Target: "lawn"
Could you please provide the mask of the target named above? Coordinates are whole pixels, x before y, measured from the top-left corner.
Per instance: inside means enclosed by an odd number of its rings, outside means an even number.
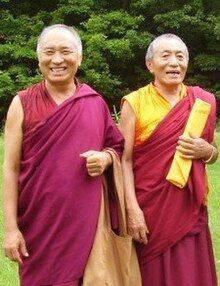
[[[218,274],[219,282],[220,280],[220,158],[219,158],[217,163],[213,165],[208,166],[208,170],[209,184],[210,188],[208,205],[209,207],[209,222],[212,234],[212,239],[213,241],[216,260],[216,265]],[[220,151],[220,132],[218,132],[217,135],[217,143]]]
[[[0,285],[3,286],[17,286],[19,285],[17,277],[17,269],[15,263],[11,262],[4,258],[2,251],[2,238],[3,234],[2,225],[2,194],[0,197],[0,206],[1,204],[0,211],[0,248],[1,246],[0,253]],[[2,171],[3,151],[3,144],[2,135],[0,138],[0,187],[2,191]]]
[[[210,223],[214,245],[215,255],[216,259],[216,263],[218,274],[219,280],[220,278],[220,222],[219,217],[220,219],[220,181],[219,177],[220,173],[220,159],[216,164],[208,167],[209,181],[210,186],[209,201],[209,205]],[[15,263],[11,262],[4,258],[3,254],[1,249],[0,254],[0,286],[18,286],[17,269]],[[2,137],[0,137],[0,185],[2,182],[2,170],[3,150],[3,146]],[[2,206],[0,209],[0,243],[2,246]],[[217,137],[217,142],[220,147],[220,132],[218,132]],[[1,202],[1,196],[0,197],[0,204]]]

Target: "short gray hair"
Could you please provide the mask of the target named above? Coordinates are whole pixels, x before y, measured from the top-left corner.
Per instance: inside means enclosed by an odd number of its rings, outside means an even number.
[[[36,50],[38,55],[39,55],[41,47],[41,42],[43,37],[50,31],[54,29],[63,29],[69,31],[73,37],[76,44],[77,51],[79,55],[82,55],[82,44],[81,39],[77,31],[73,28],[69,26],[62,24],[56,24],[49,26],[43,29],[39,37],[38,38],[37,44],[37,48]]]
[[[189,59],[189,54],[188,49],[186,45],[180,37],[174,34],[168,33],[164,34],[163,34],[155,38],[149,45],[146,53],[145,60],[147,61],[152,59],[154,55],[154,47],[157,42],[164,39],[174,39],[178,40],[182,44],[185,49],[186,55],[187,55],[187,59]]]

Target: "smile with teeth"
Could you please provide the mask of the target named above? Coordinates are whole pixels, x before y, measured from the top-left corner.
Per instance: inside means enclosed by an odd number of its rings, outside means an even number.
[[[180,73],[179,71],[167,71],[166,74],[177,75],[181,74]]]
[[[66,67],[54,67],[49,69],[51,70],[51,71],[55,73],[61,73],[65,71],[66,69]]]

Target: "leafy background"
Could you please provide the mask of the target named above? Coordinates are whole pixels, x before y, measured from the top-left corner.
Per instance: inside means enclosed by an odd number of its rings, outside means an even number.
[[[91,85],[104,96],[111,109],[115,104],[118,109],[121,96],[144,85],[151,80],[150,74],[146,72],[144,59],[147,47],[151,40],[159,34],[170,32],[179,35],[185,42],[189,48],[190,56],[190,64],[186,79],[186,84],[199,85],[215,93],[217,99],[220,103],[220,0],[125,0],[93,0],[11,0],[0,0],[0,124],[3,124],[9,103],[16,92],[41,79],[39,71],[35,50],[37,38],[43,28],[49,24],[62,23],[76,27],[82,37],[84,49],[84,60],[77,77]],[[219,180],[220,162],[209,168],[209,172],[211,188],[209,205],[210,221],[215,249],[217,270],[220,276],[220,251],[219,218],[220,213],[219,202]],[[3,254],[0,250],[0,284],[5,286],[18,285],[15,265],[3,258]],[[0,209],[0,244],[2,241],[2,213]],[[2,163],[2,137],[0,137],[0,163]],[[216,140],[220,142],[219,132]],[[0,184],[3,179],[0,174]],[[218,112],[220,117],[220,108]]]
[[[122,96],[150,81],[150,74],[146,72],[144,57],[149,42],[158,34],[170,32],[179,35],[185,42],[189,48],[190,54],[190,64],[186,80],[187,84],[199,85],[215,93],[216,97],[220,101],[220,4],[220,0],[133,0],[129,1],[123,0],[119,1],[91,0],[40,0],[36,1],[24,0],[17,1],[13,0],[0,0],[0,123],[4,121],[6,111],[11,100],[18,90],[22,89],[40,80],[41,76],[39,72],[35,50],[37,38],[43,28],[48,25],[56,23],[63,23],[76,27],[82,37],[84,49],[84,57],[83,64],[78,74],[79,78],[93,86],[97,91],[103,94],[111,109],[114,104],[118,107]]]

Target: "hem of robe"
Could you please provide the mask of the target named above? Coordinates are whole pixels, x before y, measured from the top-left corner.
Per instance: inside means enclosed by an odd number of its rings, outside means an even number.
[[[74,277],[74,280],[62,282],[50,284],[39,284],[35,286],[82,286],[82,278],[78,279],[78,278],[75,279]],[[20,282],[20,286],[23,286],[23,283],[21,279]],[[30,285],[33,286],[35,285]],[[26,285],[25,283],[24,285]]]
[[[67,282],[55,284],[47,285],[50,286],[78,286],[82,285],[81,282],[82,284],[82,279],[78,279],[76,280]]]
[[[205,225],[200,232],[190,232],[174,245],[157,257],[145,263],[140,262],[139,260],[143,286],[148,286],[150,285],[157,286],[218,286],[213,250],[212,247],[211,237],[208,225]]]

